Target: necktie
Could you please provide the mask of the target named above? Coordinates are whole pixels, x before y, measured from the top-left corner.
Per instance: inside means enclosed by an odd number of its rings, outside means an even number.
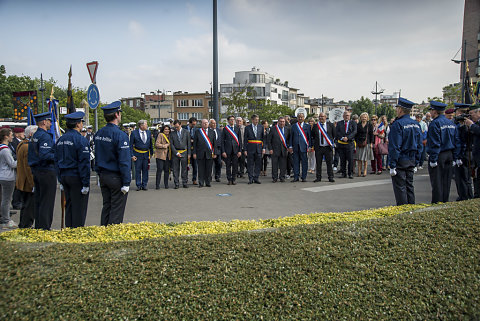
[[[179,141],[181,141],[181,130],[177,131],[177,133]]]
[[[254,133],[255,139],[257,136],[257,130],[256,126],[252,125],[252,126]]]
[[[321,137],[321,144],[323,147],[324,143],[324,138],[322,133],[320,133]],[[325,132],[325,129],[322,123],[321,125],[322,128]]]
[[[347,133],[348,127],[348,123],[346,120],[345,125],[345,135]]]
[[[142,140],[145,145],[146,142],[146,135],[145,131],[140,132],[142,133]]]

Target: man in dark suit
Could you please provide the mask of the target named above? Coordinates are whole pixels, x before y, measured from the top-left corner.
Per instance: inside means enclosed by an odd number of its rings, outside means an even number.
[[[280,182],[284,182],[287,169],[287,160],[289,152],[287,147],[290,139],[290,129],[285,126],[285,117],[279,117],[277,124],[271,130],[268,136],[267,141],[267,145],[271,156],[272,162],[272,177],[274,184],[280,178]],[[280,169],[280,176],[278,176],[278,169]]]
[[[293,160],[294,178],[291,182],[298,182],[300,174],[300,164],[301,162],[302,171],[301,176],[302,182],[306,182],[306,179],[308,167],[307,151],[311,148],[310,135],[310,125],[304,123],[304,114],[300,112],[297,116],[298,122],[291,126],[291,134],[289,144],[289,149],[292,154],[293,152]]]
[[[190,135],[188,130],[182,128],[179,120],[175,120],[173,124],[175,129],[170,133],[171,148],[172,154],[173,174],[175,189],[179,189],[179,184],[180,168],[181,166],[181,176],[182,180],[183,188],[188,188],[187,182],[188,176],[187,167],[188,163],[188,159],[190,159],[191,151],[191,144]]]
[[[197,160],[198,168],[198,185],[200,189],[204,185],[211,188],[210,180],[212,171],[213,159],[217,157],[214,146],[216,145],[215,134],[214,132],[208,130],[209,123],[207,119],[202,119],[202,128],[198,130],[194,138],[194,149],[193,158]]]
[[[244,153],[241,153],[241,155],[238,161],[238,170],[237,177],[242,178],[244,177],[246,158]],[[237,127],[240,131],[240,140],[242,141],[241,145],[243,150],[243,140],[245,127],[243,118],[242,117],[238,117],[235,119],[236,123],[235,129]]]
[[[345,111],[343,115],[344,120],[338,122],[336,127],[335,138],[337,141],[337,150],[339,154],[341,163],[340,171],[342,175],[341,178],[346,178],[347,174],[347,161],[348,163],[348,177],[353,180],[353,162],[354,140],[357,130],[357,126],[356,122],[350,120],[350,112]]]
[[[214,174],[215,180],[216,182],[220,182],[222,164],[221,153],[221,132],[222,132],[217,126],[215,119],[210,119],[209,124],[209,131],[212,131],[215,135],[216,145],[214,146],[216,157],[213,162],[214,164]]]
[[[247,158],[247,168],[249,179],[248,185],[249,184],[255,183],[260,184],[259,178],[262,162],[262,156],[265,152],[265,149],[263,145],[265,141],[264,135],[264,131],[262,126],[258,124],[259,120],[259,116],[255,114],[251,116],[252,124],[245,127],[244,138],[244,145],[243,149],[245,154]]]
[[[195,134],[197,130],[196,126],[197,124],[197,120],[195,117],[191,117],[187,126],[186,125],[186,129],[189,131],[191,144],[191,151],[193,155],[193,141]],[[192,169],[192,183],[193,185],[197,185],[197,162],[195,159],[191,158],[190,160],[190,164]]]
[[[240,127],[234,126],[235,122],[234,116],[228,116],[227,120],[228,123],[222,132],[221,139],[221,145],[222,157],[224,158],[226,165],[226,172],[228,183],[228,185],[236,185],[236,181],[238,168],[238,160],[241,154],[242,145]]]
[[[327,173],[329,182],[334,182],[334,179],[332,163],[333,159],[333,151],[335,135],[335,130],[333,124],[329,122],[326,122],[326,116],[322,111],[319,115],[319,119],[318,123],[314,125],[312,131],[311,135],[312,141],[312,146],[314,147],[316,160],[316,178],[314,182],[321,182],[323,156],[325,158],[327,169]]]
[[[134,130],[130,136],[130,146],[132,154],[132,159],[135,163],[136,181],[137,191],[142,190],[147,190],[148,178],[148,165],[150,157],[153,155],[153,147],[151,137],[151,133],[148,129],[148,124],[146,120],[140,120],[138,123],[138,129]]]

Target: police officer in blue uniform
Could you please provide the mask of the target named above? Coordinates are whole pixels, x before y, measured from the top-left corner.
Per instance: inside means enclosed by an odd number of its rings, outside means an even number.
[[[83,112],[75,112],[65,116],[67,132],[60,137],[55,147],[55,161],[58,179],[65,192],[66,203],[65,220],[66,227],[74,228],[84,226],[86,218],[87,212],[90,182],[90,144],[88,140],[79,133],[83,127],[83,119],[85,115]]]
[[[457,128],[453,122],[447,119],[444,115],[446,104],[435,101],[430,101],[430,110],[433,119],[428,129],[426,151],[429,156],[429,164],[428,168],[432,190],[432,203],[444,202],[448,202],[452,177],[452,170],[453,162],[458,160],[459,152],[459,142]]]
[[[473,189],[471,176],[469,168],[471,168],[472,164],[471,151],[472,137],[468,127],[465,125],[465,121],[470,105],[461,103],[455,103],[455,115],[454,121],[456,125],[458,133],[460,146],[459,157],[454,167],[454,175],[458,196],[457,201],[467,200],[473,198]]]
[[[468,126],[472,139],[472,170],[474,190],[474,198],[480,198],[480,104],[478,103],[471,106],[469,112],[470,118],[465,120],[465,125]]]
[[[135,166],[137,191],[142,190],[147,190],[148,180],[148,165],[150,158],[153,154],[152,136],[150,130],[148,130],[148,125],[146,120],[140,120],[138,123],[138,128],[133,131],[130,136],[130,145],[132,156]]]
[[[413,178],[416,168],[420,161],[422,142],[421,135],[422,135],[420,127],[418,123],[410,117],[411,109],[415,103],[400,97],[396,109],[397,118],[390,127],[390,132],[388,137],[389,141],[389,159],[388,163],[390,168],[390,174],[392,178],[393,189],[397,205],[410,204],[415,204],[415,196],[414,191]]]
[[[52,125],[50,112],[45,112],[34,116],[38,128],[29,144],[28,153],[28,163],[31,168],[34,180],[35,196],[35,229],[41,229],[50,230],[53,218],[54,206],[56,191],[56,175],[54,163],[54,143],[52,135],[47,132]]]
[[[95,135],[95,171],[99,174],[101,191],[103,199],[103,206],[101,216],[101,225],[105,226],[111,224],[119,224],[123,222],[124,213],[131,180],[131,154],[128,135],[119,129],[119,125],[121,121],[121,101],[116,101],[102,108],[107,125],[99,130]]]

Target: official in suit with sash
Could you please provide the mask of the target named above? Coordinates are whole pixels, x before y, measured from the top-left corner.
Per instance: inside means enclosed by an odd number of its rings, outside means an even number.
[[[238,160],[241,155],[242,145],[240,128],[235,126],[235,120],[234,116],[228,116],[227,121],[229,122],[225,127],[222,132],[221,139],[221,147],[222,157],[224,158],[226,166],[226,174],[228,182],[228,185],[236,185],[236,181],[238,169]]]
[[[146,120],[139,120],[138,123],[138,128],[133,131],[130,136],[130,146],[132,154],[132,160],[134,161],[135,167],[136,176],[135,181],[136,181],[137,191],[142,190],[147,190],[148,178],[148,165],[150,158],[153,154],[153,148],[151,134],[150,130],[148,130],[148,124]]]
[[[207,119],[202,119],[202,127],[197,132],[194,138],[194,151],[193,158],[197,160],[198,168],[198,185],[200,189],[204,185],[211,188],[211,177],[213,161],[217,156],[215,152],[216,137],[214,132],[208,130],[209,123]]]
[[[340,155],[341,166],[340,171],[342,175],[341,178],[346,178],[348,173],[348,177],[353,180],[353,163],[354,141],[355,136],[357,132],[357,126],[356,122],[350,120],[350,112],[345,111],[343,115],[344,120],[338,122],[336,127],[335,138],[337,141],[337,147],[336,151]],[[348,171],[347,168],[347,162],[348,164]]]
[[[335,135],[335,129],[332,123],[326,121],[326,115],[322,111],[319,115],[319,119],[318,123],[314,125],[311,133],[312,143],[315,151],[316,163],[316,178],[313,182],[320,182],[322,174],[322,165],[324,156],[327,168],[327,173],[329,182],[335,182],[334,177],[332,164],[333,160],[333,151]]]
[[[288,149],[288,143],[290,140],[290,128],[285,126],[285,117],[279,117],[278,120],[277,125],[273,126],[268,136],[267,141],[267,147],[268,147],[272,162],[272,177],[273,183],[276,183],[279,178],[280,182],[284,182],[287,169],[287,160],[289,152]],[[280,170],[280,176],[278,176],[278,170]]]
[[[182,128],[179,120],[175,120],[173,124],[174,128],[170,135],[172,155],[173,174],[175,189],[179,189],[179,182],[180,166],[181,168],[181,176],[182,180],[183,188],[188,188],[187,184],[188,174],[187,170],[188,160],[191,154],[191,145],[190,135],[188,130]]]
[[[262,156],[265,152],[264,143],[265,143],[264,132],[263,127],[257,123],[259,122],[259,116],[255,114],[251,116],[252,124],[245,127],[244,140],[244,153],[247,158],[247,168],[249,179],[248,184],[256,183],[257,184],[261,184],[259,178],[262,162]]]
[[[304,120],[305,116],[302,112],[297,115],[297,123],[291,126],[291,133],[289,145],[290,150],[293,154],[293,162],[294,178],[291,182],[298,182],[300,175],[300,165],[301,163],[302,171],[301,176],[302,182],[306,182],[306,179],[308,167],[307,151],[311,148],[310,136],[311,132],[310,125],[305,124]]]

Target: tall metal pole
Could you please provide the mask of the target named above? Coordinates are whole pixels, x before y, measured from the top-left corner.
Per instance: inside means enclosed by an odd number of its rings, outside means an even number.
[[[217,0],[213,0],[213,117],[218,124],[219,120],[218,99],[218,49],[217,26]]]
[[[465,85],[466,67],[466,39],[463,44],[462,53],[462,103],[466,102],[465,101]]]
[[[42,114],[44,111],[44,93],[45,89],[43,83],[43,75],[41,72],[41,83],[40,90],[42,93]]]

